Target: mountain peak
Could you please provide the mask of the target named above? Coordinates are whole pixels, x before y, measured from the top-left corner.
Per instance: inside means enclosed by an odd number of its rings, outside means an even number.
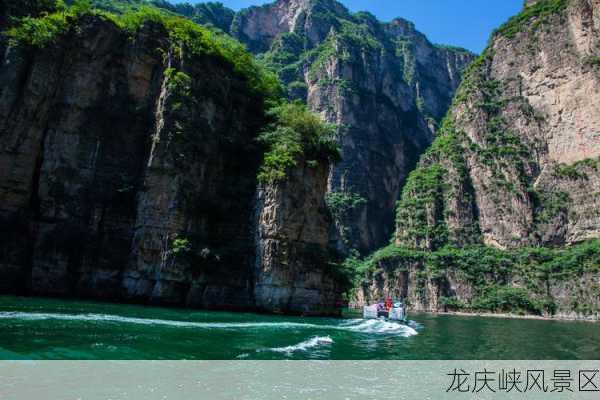
[[[313,28],[314,32],[306,34],[313,44],[323,40],[330,28],[331,20],[339,16],[348,16],[349,12],[342,4],[334,0],[278,0],[272,3],[261,6],[255,6],[242,10],[237,14],[232,26],[232,34],[246,44],[251,52],[259,53],[267,51],[275,39],[281,34],[293,32],[304,32]]]
[[[414,23],[402,18],[398,17],[389,22],[384,25],[387,32],[393,36],[414,36],[417,31],[416,30]]]

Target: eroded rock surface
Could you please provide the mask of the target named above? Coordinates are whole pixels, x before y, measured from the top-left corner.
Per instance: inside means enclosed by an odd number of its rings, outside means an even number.
[[[312,258],[311,245],[326,252],[327,212],[323,206],[327,165],[317,172],[304,165],[281,190],[268,192],[265,204],[278,218],[262,218],[257,227],[257,173],[264,151],[256,139],[265,122],[262,97],[248,88],[248,82],[227,63],[215,57],[186,55],[185,49],[174,47],[161,24],[145,23],[133,37],[106,19],[84,14],[56,42],[43,48],[9,46],[0,67],[0,290],[4,292],[79,297],[220,309],[241,309],[286,312],[333,313],[339,311],[341,291],[334,278],[326,278],[327,260]],[[264,238],[273,241],[259,248],[256,231],[275,233]],[[263,252],[263,248],[290,249],[292,255]],[[258,289],[268,282],[279,291],[267,293]]]
[[[329,194],[348,203],[339,210],[333,210],[336,217],[335,229],[331,233],[331,240],[341,252],[348,253],[353,249],[365,254],[387,243],[394,229],[395,205],[406,177],[424,150],[430,145],[436,125],[448,109],[464,68],[473,58],[472,54],[464,50],[433,45],[408,21],[399,18],[389,23],[382,23],[369,13],[352,14],[338,2],[331,0],[279,0],[274,3],[241,11],[236,17],[231,32],[276,70],[282,81],[287,84],[291,96],[308,102],[312,109],[321,113],[327,120],[340,126],[339,138],[344,160],[333,167],[329,179]]]
[[[488,48],[466,71],[453,104],[435,140],[408,179],[398,208],[394,244],[374,256],[357,296],[358,304],[388,295],[403,297],[416,309],[428,311],[459,310],[475,311],[479,310],[508,311],[554,315],[560,317],[597,319],[600,314],[598,239],[600,235],[600,164],[600,96],[598,91],[600,76],[600,0],[539,0],[527,2],[522,13],[512,19],[495,33]]]
[[[552,13],[542,13],[514,26],[510,24],[495,35],[491,45],[468,73],[447,122],[445,132],[421,162],[413,183],[407,188],[405,206],[398,214],[397,243],[432,249],[445,243],[480,243],[501,248],[510,248],[528,245],[565,245],[600,236],[598,197],[598,158],[600,154],[600,97],[597,92],[600,75],[597,60],[600,53],[600,3],[596,0],[573,0],[553,3],[565,4]],[[426,177],[435,175],[438,169],[438,183],[429,188],[425,183]],[[436,244],[426,238],[435,236],[434,232],[444,234],[443,239]],[[411,204],[410,197],[423,197],[420,205]],[[428,190],[435,192],[435,196],[426,196]],[[537,7],[545,2],[539,2],[528,7]]]
[[[294,170],[287,181],[266,186],[259,192],[258,215],[256,278],[254,292],[258,309],[283,310],[303,314],[319,313],[330,314],[337,312],[342,305],[341,296],[345,289],[344,282],[335,275],[335,266],[322,268],[336,259],[329,247],[328,234],[331,221],[324,199],[327,186],[328,169],[323,166],[314,168],[301,161],[300,166]]]

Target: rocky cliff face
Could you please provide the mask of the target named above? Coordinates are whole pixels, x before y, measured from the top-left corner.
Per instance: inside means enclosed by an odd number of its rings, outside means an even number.
[[[324,199],[327,186],[328,167],[324,166],[315,168],[302,161],[299,167],[292,171],[288,180],[280,183],[268,185],[259,191],[257,233],[258,249],[256,267],[256,279],[254,291],[258,308],[268,310],[284,310],[304,314],[317,311],[321,313],[330,314],[341,307],[341,295],[345,287],[342,279],[335,275],[335,267],[324,268],[335,259],[328,245],[328,229],[331,223]]]
[[[332,0],[279,0],[272,4],[245,10],[236,15],[231,32],[275,70],[287,86],[291,96],[307,101],[312,109],[321,113],[327,120],[340,126],[339,138],[344,160],[332,169],[329,179],[329,197],[333,196],[341,209],[332,210],[337,222],[331,238],[339,250],[346,253],[353,249],[366,253],[386,243],[393,231],[393,214],[405,178],[414,167],[419,155],[429,146],[436,124],[446,112],[465,66],[473,56],[464,50],[434,46],[406,20],[397,19],[384,25],[367,13],[352,14],[339,3]]]
[[[469,71],[446,123],[442,136],[423,160],[406,192],[398,218],[397,243],[432,248],[445,243],[481,242],[487,245],[505,248],[529,245],[569,244],[600,236],[598,177],[600,98],[596,92],[600,76],[596,59],[600,53],[599,1],[542,1],[526,7],[523,13],[499,30],[490,46]],[[438,182],[428,186],[427,177]],[[424,200],[417,205],[413,200],[417,198]],[[431,242],[434,235],[439,243]]]
[[[232,24],[231,33],[247,44],[250,50],[258,53],[268,51],[274,42],[284,34],[292,32],[302,34],[308,40],[307,47],[314,47],[324,40],[331,27],[331,18],[337,15],[347,15],[347,11],[341,4],[334,0],[280,0],[263,6],[256,6],[243,10],[236,15]]]
[[[449,249],[434,253],[399,250],[383,257],[375,256],[357,288],[354,301],[356,305],[371,304],[388,297],[405,299],[412,311],[435,312],[452,311],[527,314],[566,319],[600,320],[600,242],[596,240],[564,250],[525,249],[509,252],[487,248],[475,248],[459,251]]]
[[[163,25],[146,21],[132,34],[102,17],[86,14],[70,20],[69,25],[54,41],[38,47],[14,45],[6,50],[0,71],[0,291],[5,292],[68,296],[223,309],[259,309],[267,311],[318,313],[333,312],[342,291],[323,263],[312,258],[311,245],[323,250],[327,213],[319,204],[325,193],[324,170],[299,169],[285,187],[265,189],[260,207],[256,207],[257,174],[263,151],[256,138],[264,123],[263,98],[249,86],[248,79],[221,57],[195,53],[187,39],[172,41]],[[301,215],[310,222],[299,221],[297,203],[307,203]]]
[[[461,49],[432,45],[408,20],[396,19],[389,23],[382,23],[369,13],[352,14],[336,0],[278,0],[267,5],[251,7],[236,13],[217,3],[190,5],[169,3],[163,0],[152,0],[152,5],[203,24],[209,24],[230,34],[242,42],[269,67],[275,71],[287,87],[290,97],[304,101],[327,120],[340,125],[339,142],[343,150],[343,161],[334,167],[330,173],[328,195],[339,208],[330,210],[336,218],[330,233],[330,241],[341,252],[347,254],[354,250],[366,253],[386,243],[394,230],[393,217],[404,179],[414,167],[419,156],[430,144],[437,124],[446,112],[460,80],[463,69],[474,57],[469,52]],[[117,12],[139,8],[143,3],[139,0],[109,2],[97,0],[94,5]]]
[[[541,0],[527,3],[523,11],[498,30],[484,53],[468,69],[449,113],[436,139],[408,180],[398,207],[395,246],[432,252],[432,257],[444,257],[445,246],[461,247],[479,245],[507,251],[478,262],[492,264],[491,270],[481,271],[488,281],[484,283],[455,278],[457,274],[472,270],[464,264],[447,259],[442,270],[430,262],[412,262],[404,257],[394,257],[380,265],[384,269],[394,265],[402,271],[403,278],[392,282],[383,271],[376,280],[379,284],[367,281],[362,297],[380,293],[375,287],[402,290],[419,309],[441,310],[439,298],[446,297],[469,307],[473,306],[473,298],[490,298],[492,289],[515,291],[524,290],[526,295],[548,297],[564,316],[576,312],[585,304],[587,312],[598,313],[598,249],[594,248],[580,258],[573,258],[577,272],[550,260],[557,255],[547,255],[546,261],[495,263],[496,257],[503,258],[526,246],[565,246],[600,237],[599,189],[600,123],[600,97],[597,92],[600,75],[600,2],[596,0]],[[534,283],[526,278],[536,274],[547,277]],[[504,275],[511,264],[523,266]],[[425,293],[418,299],[412,294],[416,289]],[[461,254],[461,258],[478,257],[475,253]]]

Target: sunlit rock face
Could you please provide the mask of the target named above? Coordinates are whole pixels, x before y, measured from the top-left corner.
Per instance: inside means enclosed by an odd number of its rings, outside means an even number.
[[[600,97],[596,90],[600,78],[597,59],[600,52],[600,3],[596,0],[574,0],[570,1],[546,1],[526,8],[519,18],[512,20],[495,34],[489,47],[466,75],[450,113],[447,128],[421,163],[409,188],[399,210],[396,238],[397,243],[422,248],[434,248],[447,243],[481,243],[501,248],[508,248],[529,245],[553,245],[570,244],[600,236],[598,157],[600,153]],[[435,187],[424,185],[422,180],[440,170],[442,178]],[[437,194],[412,209],[410,198],[423,197],[428,190]],[[433,237],[442,238],[433,244]]]
[[[409,178],[398,206],[394,244],[377,255],[363,280],[356,299],[359,304],[385,296],[404,297],[416,309],[429,311],[489,309],[543,314],[566,318],[598,319],[600,315],[597,251],[600,231],[600,96],[597,89],[600,78],[600,0],[540,0],[528,3],[523,12],[495,32],[487,50],[466,71],[449,114],[432,145]],[[505,299],[505,306],[489,305],[499,298]]]
[[[277,310],[306,315],[317,314],[338,314],[342,305],[342,294],[347,288],[347,283],[336,278],[335,271],[336,267],[324,268],[336,259],[329,246],[328,233],[332,222],[324,198],[327,189],[328,164],[313,168],[303,159],[285,182],[266,185],[259,191],[257,207],[257,255],[255,273],[254,293],[258,310]]]
[[[279,0],[274,3],[241,11],[234,20],[231,32],[272,67],[287,86],[291,97],[307,101],[311,108],[339,126],[339,139],[344,159],[330,170],[328,193],[342,203],[339,210],[334,210],[335,227],[330,234],[331,241],[344,254],[354,249],[366,253],[388,242],[394,228],[395,205],[400,195],[405,178],[414,167],[418,158],[430,144],[437,124],[447,111],[465,66],[473,59],[473,55],[465,50],[433,45],[408,20],[396,19],[389,23],[382,23],[369,13],[352,14],[338,2],[330,0]]]

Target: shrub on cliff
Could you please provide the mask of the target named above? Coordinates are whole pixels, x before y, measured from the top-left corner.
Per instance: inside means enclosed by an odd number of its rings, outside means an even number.
[[[11,25],[18,22],[21,18],[28,17],[37,17],[44,13],[52,12],[56,10],[57,6],[57,0],[5,0],[0,3],[0,29],[3,29],[5,25]]]
[[[12,43],[23,43],[35,47],[44,47],[52,43],[69,29],[71,22],[75,21],[82,15],[91,12],[91,4],[89,0],[78,0],[71,7],[66,7],[62,1],[58,2],[44,2],[45,6],[39,5],[35,8],[40,12],[27,12],[22,18],[15,20],[16,25],[6,33]]]
[[[335,138],[336,126],[324,122],[316,115],[310,112],[305,104],[298,102],[280,104],[267,112],[272,121],[260,136],[260,141],[267,145],[268,149],[265,155],[258,177],[261,183],[273,183],[284,180],[289,169],[295,167],[300,159],[306,159],[310,166],[323,161],[337,161],[341,156]]]
[[[475,299],[474,299],[470,308],[478,310],[484,310],[496,312],[516,312],[519,314],[529,313],[527,314],[541,315],[544,310],[541,303],[532,299],[529,292],[523,288],[509,287],[499,287],[494,285],[487,288]]]
[[[557,311],[556,299],[552,298],[548,289],[551,285],[572,284],[579,285],[586,274],[597,275],[600,271],[600,240],[591,240],[580,244],[564,248],[528,248],[504,250],[483,246],[473,246],[465,248],[445,247],[433,252],[429,251],[414,250],[392,244],[363,260],[359,260],[354,257],[346,262],[355,270],[355,286],[359,287],[363,280],[370,283],[379,271],[385,270],[389,275],[413,269],[427,279],[418,280],[414,282],[418,289],[425,286],[428,280],[438,282],[442,287],[449,274],[472,289],[471,299],[459,299],[451,293],[441,293],[440,304],[448,309],[454,310],[458,309],[497,312],[511,312],[535,314],[547,313],[552,314]],[[570,307],[577,312],[597,312],[592,304],[587,304],[575,294],[572,303],[561,307]]]
[[[283,93],[278,81],[274,74],[268,72],[256,63],[251,54],[246,51],[243,45],[225,34],[213,31],[184,18],[166,14],[153,7],[142,7],[139,11],[126,13],[113,17],[129,34],[135,34],[144,24],[153,23],[163,25],[168,32],[176,51],[180,51],[184,48],[188,56],[211,56],[216,57],[230,64],[235,72],[245,77],[251,88],[271,98],[278,97]]]
[[[152,0],[152,4],[157,7],[165,9],[184,16],[199,24],[211,25],[214,27],[226,32],[228,32],[235,15],[234,11],[226,7],[221,2],[204,2],[196,4],[182,3],[173,4],[165,0]]]
[[[532,5],[526,7],[517,15],[513,17],[496,31],[497,34],[501,34],[510,39],[514,38],[518,33],[528,28],[535,30],[541,25],[545,23],[551,16],[561,12],[567,7],[569,0],[540,0]]]
[[[8,31],[7,35],[13,44],[17,43],[40,48],[46,47],[71,30],[77,28],[78,20],[85,15],[91,15],[111,21],[133,37],[143,26],[150,24],[162,25],[168,33],[172,49],[176,53],[181,53],[184,48],[187,55],[191,57],[198,56],[214,57],[230,65],[234,71],[242,76],[247,80],[249,88],[267,99],[280,97],[282,93],[282,88],[274,74],[268,72],[256,63],[252,56],[245,49],[243,45],[226,35],[211,30],[184,18],[172,15],[155,7],[141,7],[136,11],[128,11],[121,14],[113,14],[94,8],[89,0],[77,0],[70,6],[65,6],[63,2],[58,3],[57,11],[50,13],[44,13],[39,17],[25,17],[21,19],[19,24]]]
[[[348,213],[367,203],[366,199],[358,194],[354,193],[338,192],[331,192],[326,195],[326,204],[329,210],[334,217],[334,218],[339,219],[343,218]]]

